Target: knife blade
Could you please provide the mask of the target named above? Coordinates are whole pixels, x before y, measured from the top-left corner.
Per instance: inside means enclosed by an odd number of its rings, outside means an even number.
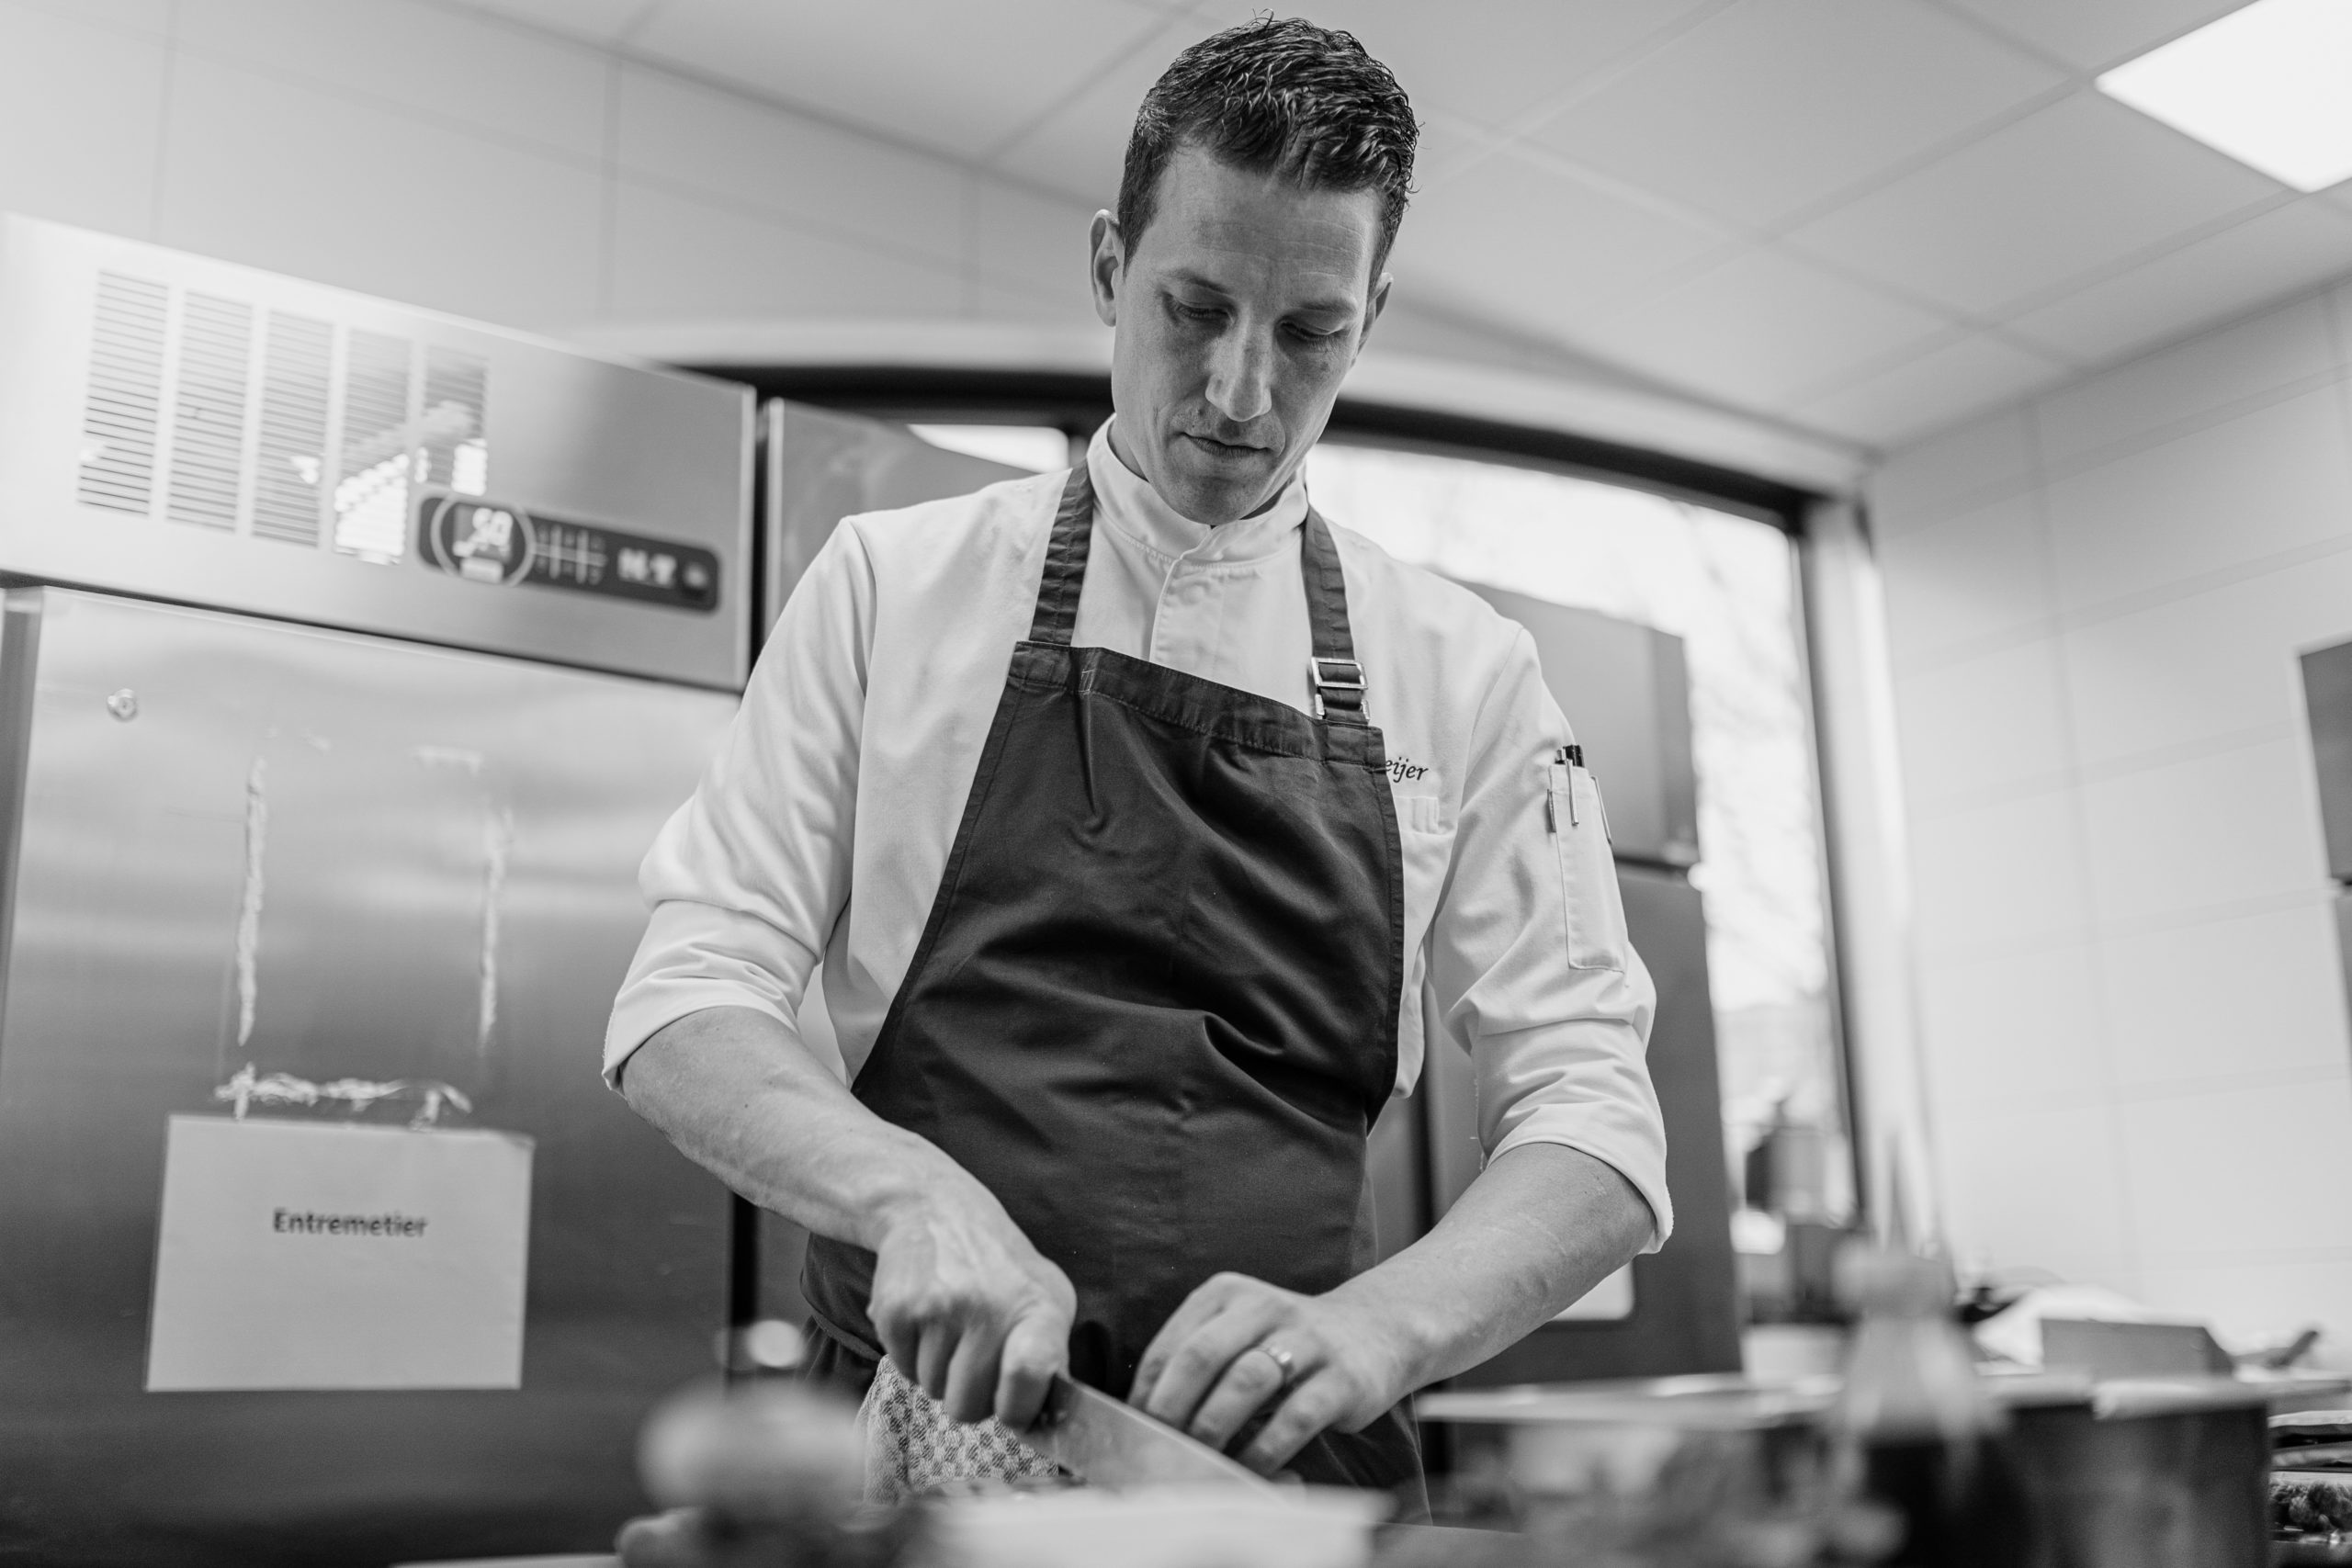
[[[1091,1484],[1113,1487],[1155,1484],[1215,1484],[1272,1492],[1279,1489],[1238,1462],[1130,1405],[1061,1375],[1055,1376],[1037,1421],[1023,1436],[1034,1448]]]

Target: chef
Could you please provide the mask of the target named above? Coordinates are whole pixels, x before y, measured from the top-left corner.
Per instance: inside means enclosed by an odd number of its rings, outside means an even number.
[[[1260,1470],[1326,1483],[1415,1487],[1420,1468],[1405,1395],[1483,1360],[1548,1319],[1671,1228],[1659,1113],[1644,1060],[1655,990],[1627,940],[1598,795],[1523,631],[1456,586],[1399,563],[1314,510],[1300,470],[1391,291],[1385,263],[1407,201],[1417,128],[1396,80],[1348,34],[1264,17],[1184,51],[1147,96],[1129,143],[1116,211],[1093,218],[1090,273],[1096,311],[1114,331],[1112,417],[1075,468],[840,525],[786,604],[724,746],[643,864],[652,919],[610,1022],[605,1071],[640,1112],[741,1194],[808,1227],[814,1372],[855,1392],[896,1440],[1000,1466],[1058,1371],[1114,1393]],[[1366,1134],[1386,1102],[1414,1086],[1426,1049],[1466,1049],[1475,1061],[1485,1168],[1431,1233],[1373,1268]],[[805,1042],[795,1018],[819,964],[841,1059]]]

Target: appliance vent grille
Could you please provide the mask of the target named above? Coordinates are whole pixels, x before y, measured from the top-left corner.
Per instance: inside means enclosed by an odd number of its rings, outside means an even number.
[[[169,289],[163,284],[110,272],[100,272],[96,290],[93,347],[83,430],[85,444],[76,494],[84,503],[110,510],[142,514],[150,512]]]
[[[420,434],[424,461],[420,471],[424,481],[466,494],[481,495],[488,490],[486,424],[486,362],[477,355],[430,344],[427,348]]]
[[[355,329],[350,333],[345,368],[341,463],[335,489],[335,549],[384,562],[397,559],[404,553],[407,496],[414,444],[409,415],[413,349],[408,339]]]
[[[326,441],[333,329],[326,321],[272,310],[267,316],[253,524],[254,534],[295,544],[315,545],[319,536],[320,485]]]
[[[235,527],[245,419],[253,310],[246,303],[190,292],[184,302],[166,514],[174,522],[226,529]]]

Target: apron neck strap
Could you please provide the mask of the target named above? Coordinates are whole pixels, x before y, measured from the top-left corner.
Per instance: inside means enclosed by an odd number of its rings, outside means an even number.
[[[1067,646],[1071,645],[1091,541],[1093,493],[1088,464],[1082,460],[1072,467],[1060,501],[1046,555],[1029,641]]]
[[[1310,505],[1302,525],[1302,570],[1309,616],[1312,654],[1308,670],[1315,717],[1331,722],[1363,725],[1364,674],[1355,659],[1341,564],[1328,525]],[[1070,646],[1091,544],[1094,495],[1088,466],[1083,460],[1072,468],[1060,500],[1044,566],[1030,642]]]

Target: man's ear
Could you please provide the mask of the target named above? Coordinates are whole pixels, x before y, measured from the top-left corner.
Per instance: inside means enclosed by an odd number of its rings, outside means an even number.
[[[1374,325],[1384,310],[1390,295],[1393,275],[1384,271],[1375,282],[1359,336],[1355,352],[1359,355],[1367,343]]]
[[[1107,326],[1116,326],[1118,292],[1124,263],[1124,238],[1118,223],[1110,211],[1104,210],[1096,213],[1091,226],[1090,286],[1098,319]]]

